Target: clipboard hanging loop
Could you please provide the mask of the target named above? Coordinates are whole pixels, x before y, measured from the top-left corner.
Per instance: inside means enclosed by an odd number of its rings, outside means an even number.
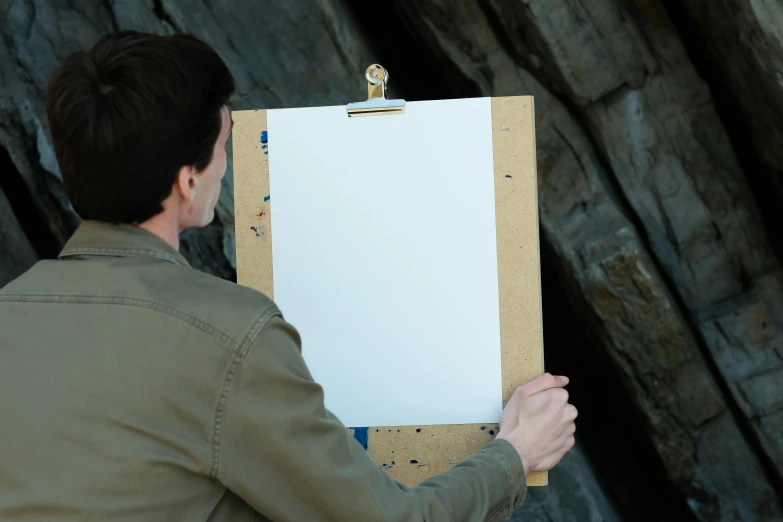
[[[386,89],[389,78],[389,73],[385,68],[378,64],[372,64],[367,69],[365,73],[365,77],[367,81],[368,99],[366,102],[361,102],[351,103],[346,106],[348,116],[353,117],[392,114],[404,114],[406,102],[402,99],[388,100]]]

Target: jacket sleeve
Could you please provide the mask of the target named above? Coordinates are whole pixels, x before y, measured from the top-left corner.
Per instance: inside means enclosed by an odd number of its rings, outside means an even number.
[[[524,502],[526,491],[525,476],[518,453],[507,441],[496,439],[446,473],[430,478],[417,487],[409,488],[394,480],[374,462],[341,422],[325,408],[323,390],[312,378],[301,355],[300,339],[297,331],[280,317],[273,317],[260,331],[232,376],[231,369],[226,389],[224,415],[218,419],[218,480],[267,518],[280,521],[320,521],[351,520],[374,521],[494,521],[508,518],[512,510]]]

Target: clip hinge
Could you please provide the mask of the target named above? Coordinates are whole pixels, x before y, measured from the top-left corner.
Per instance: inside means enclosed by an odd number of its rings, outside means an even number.
[[[405,100],[401,99],[391,100],[387,99],[386,87],[388,83],[389,75],[385,68],[377,64],[374,64],[366,69],[365,77],[368,83],[368,100],[364,102],[351,103],[346,106],[349,117],[355,117],[388,114],[405,114]]]

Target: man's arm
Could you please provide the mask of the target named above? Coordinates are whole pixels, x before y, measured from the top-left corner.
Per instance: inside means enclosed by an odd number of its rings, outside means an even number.
[[[258,334],[242,363],[238,365],[227,393],[224,416],[219,421],[219,457],[218,480],[268,518],[281,521],[358,520],[367,521],[468,521],[499,520],[509,517],[512,509],[522,504],[526,495],[525,473],[517,450],[506,440],[495,440],[444,474],[431,478],[416,488],[408,488],[392,479],[366,453],[337,418],[325,409],[322,388],[314,382],[301,355],[299,336],[295,329],[281,318],[273,317]]]

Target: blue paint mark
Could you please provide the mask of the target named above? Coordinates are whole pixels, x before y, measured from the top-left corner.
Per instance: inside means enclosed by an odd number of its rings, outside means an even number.
[[[410,463],[413,464],[418,464],[418,461],[416,460],[410,460]]]
[[[270,200],[270,195],[268,195],[264,197],[264,202],[266,202]]]
[[[479,428],[483,431],[486,430],[486,426],[481,426],[481,428]]]
[[[260,137],[260,141],[263,145],[262,149],[267,149],[268,147],[268,132],[263,130]],[[268,155],[268,150],[264,151],[264,155]]]
[[[494,435],[495,434],[494,430],[490,430],[489,433],[490,435]]]
[[[395,465],[396,464],[395,461],[391,461],[393,462],[390,464]]]
[[[512,176],[511,175],[507,175],[504,177],[508,178],[512,178]]]
[[[362,447],[366,450],[368,449],[368,433],[369,427],[359,427],[354,429],[354,438],[360,443]]]
[[[416,429],[416,431],[417,433],[422,431],[421,430],[420,428],[418,429]]]
[[[260,235],[257,228],[253,226],[250,227],[250,228],[254,233],[255,231],[256,237],[260,237]]]

